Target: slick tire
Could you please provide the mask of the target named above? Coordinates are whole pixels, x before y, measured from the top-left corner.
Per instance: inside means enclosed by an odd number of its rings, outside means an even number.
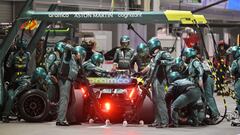
[[[82,93],[81,90],[77,89],[73,89],[71,92],[70,101],[68,108],[67,117],[67,121],[71,124],[79,124],[84,121],[85,117],[84,119],[84,98]]]
[[[37,89],[33,89],[28,91],[22,95],[21,96],[19,100],[19,104],[18,106],[20,115],[25,121],[30,122],[41,122],[45,120],[49,113],[49,102],[46,93],[40,90]]]
[[[149,97],[146,96],[145,100],[144,101],[141,110],[140,108],[139,116],[139,120],[143,120],[145,124],[149,124],[153,122],[154,120],[154,107],[152,102],[149,98]]]

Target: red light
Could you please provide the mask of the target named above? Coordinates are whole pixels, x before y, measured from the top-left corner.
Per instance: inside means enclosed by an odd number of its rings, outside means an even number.
[[[133,87],[129,95],[129,97],[131,100],[133,96],[135,91],[135,87],[134,89]]]
[[[84,88],[81,88],[82,93],[85,94],[86,92]]]
[[[81,91],[85,99],[88,95],[88,94],[84,88],[81,88]]]
[[[111,108],[111,104],[108,102],[107,101],[104,105],[105,109],[107,112],[110,111]]]

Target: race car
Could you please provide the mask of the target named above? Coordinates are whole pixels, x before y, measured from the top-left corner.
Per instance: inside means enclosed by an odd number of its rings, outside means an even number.
[[[72,98],[70,102],[69,112],[68,119],[69,121],[80,122],[85,122],[90,120],[94,120],[96,122],[104,122],[105,120],[109,120],[113,123],[119,123],[125,121],[129,123],[137,123],[140,121],[144,121],[144,123],[150,123],[154,121],[153,105],[150,96],[147,96],[145,90],[141,89],[139,83],[136,78],[130,77],[126,77],[120,76],[122,77],[107,78],[103,78],[95,77],[89,78],[84,82],[83,80],[75,82],[72,93]]]

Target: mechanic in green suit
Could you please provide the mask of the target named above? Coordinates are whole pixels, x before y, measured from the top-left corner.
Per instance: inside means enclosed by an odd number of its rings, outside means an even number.
[[[202,93],[201,98],[199,101],[203,102],[205,106],[204,107],[203,109],[205,109],[206,105],[206,99],[204,93],[205,93],[204,88],[203,80],[204,70],[201,62],[197,57],[197,53],[195,49],[191,48],[185,48],[183,52],[183,56],[185,57],[185,61],[188,65],[188,79],[196,84],[200,89]],[[193,117],[198,116],[199,121],[196,123],[194,123],[194,125],[198,125],[201,124],[202,120],[205,119],[206,114],[205,116],[204,112],[206,111],[203,111],[199,112],[194,112],[197,113],[193,115]],[[201,102],[200,104],[202,104]]]
[[[77,78],[80,68],[81,64],[84,60],[86,55],[86,52],[84,48],[80,46],[72,47],[72,45],[66,44],[64,47],[64,53],[61,62],[60,67],[58,71],[59,81],[60,96],[58,112],[57,120],[56,125],[59,126],[69,126],[69,124],[66,119],[66,115],[68,107],[71,89],[73,81],[75,81]]]
[[[107,77],[111,76],[113,72],[108,71],[101,67],[101,66],[103,63],[105,58],[104,57],[101,53],[99,53],[95,52],[88,61],[84,62],[83,65],[84,70],[87,77]]]
[[[227,54],[232,54],[234,59],[234,60],[231,65],[231,73],[235,78],[234,88],[236,96],[237,108],[239,115],[240,113],[240,47],[238,46],[232,46],[234,47],[230,47],[227,51]]]
[[[153,37],[148,41],[149,51],[150,49],[150,54],[153,58],[153,62],[151,62],[150,67],[150,71],[149,78],[154,78],[153,80],[149,80],[153,82],[145,81],[151,83],[152,87],[153,103],[154,101],[155,109],[155,118],[154,122],[150,125],[148,126],[153,127],[162,128],[167,127],[168,121],[168,115],[165,100],[165,90],[164,90],[167,83],[167,79],[166,74],[167,68],[170,68],[171,65],[174,64],[175,59],[169,53],[165,51],[162,51],[160,39]]]
[[[136,49],[137,51],[132,58],[130,62],[131,73],[135,74],[140,73],[141,75],[141,70],[142,72],[144,68],[147,67],[151,60],[151,59],[149,55],[149,48],[146,44],[142,43],[138,45]],[[135,63],[137,64],[138,70],[139,71],[135,71],[134,68]]]
[[[8,123],[9,121],[9,117],[11,114],[11,110],[13,109],[14,105],[14,101],[16,97],[20,90],[21,90],[26,86],[30,84],[30,77],[28,76],[24,76],[24,75],[20,77],[18,77],[18,78],[14,83],[16,84],[14,84],[15,86],[14,87],[10,87],[7,92],[7,98],[4,108],[2,117],[2,121],[5,123]]]
[[[169,114],[170,119],[169,117],[170,122],[169,127],[178,127],[180,118],[179,115],[180,111],[185,107],[188,107],[190,112],[192,111],[192,104],[194,104],[200,99],[201,95],[201,91],[199,87],[197,85],[186,78],[180,79],[183,77],[177,72],[170,72],[169,77],[169,82],[171,83],[165,97]],[[196,118],[195,122],[197,120]]]
[[[13,109],[14,103],[15,98],[21,94],[22,93],[26,91],[34,88],[36,89],[40,89],[46,91],[51,89],[51,87],[48,87],[52,85],[52,81],[50,79],[47,75],[47,73],[44,68],[40,67],[37,67],[33,73],[32,77],[28,76],[23,76],[19,77],[19,78],[16,82],[18,86],[17,87],[15,90],[10,89],[8,93],[8,99],[6,103],[6,105],[4,109],[3,118],[3,122],[9,122],[9,118],[11,110]]]
[[[134,54],[134,49],[130,48],[129,46],[130,42],[130,38],[127,36],[125,35],[120,38],[120,43],[121,47],[116,50],[113,61],[113,66],[112,70],[114,71],[119,70],[129,70],[130,66],[130,61],[132,58]]]
[[[45,61],[45,67],[47,71],[49,76],[53,83],[53,87],[57,88],[58,86],[58,71],[61,61],[62,56],[64,52],[64,48],[65,44],[64,42],[58,42],[55,44],[54,51],[49,53],[46,58]],[[58,97],[57,96],[57,92],[58,92],[56,88],[55,91],[49,92],[50,98],[51,100],[49,101],[57,101]]]
[[[61,58],[64,52],[64,49],[65,43],[61,42],[58,42],[55,44],[54,51],[52,51],[46,56],[45,63],[45,69],[47,70],[49,78],[51,79],[53,83],[51,87],[52,87],[52,91],[48,90],[48,97],[50,101],[54,104],[57,102],[58,102],[59,97],[58,84],[58,69],[60,65],[61,61]]]
[[[195,49],[191,48],[185,48],[183,52],[183,56],[185,56],[185,62],[188,63],[188,71],[189,75],[188,78],[195,83],[203,90],[204,90],[203,81],[203,76],[204,72],[201,62],[197,57],[197,53]]]
[[[213,95],[214,93],[214,83],[215,83],[213,78],[211,70],[209,65],[205,60],[204,62],[203,60],[202,65],[204,72],[203,78],[204,92],[204,96],[206,100],[206,103],[209,109],[207,112],[209,113],[210,117],[211,118],[206,120],[209,121],[206,123],[211,124],[215,124],[217,121],[220,115],[215,99]]]
[[[64,49],[65,43],[61,42],[58,42],[55,44],[54,51],[52,51],[46,56],[45,63],[45,67],[48,73],[49,72],[50,72],[55,75],[58,73],[56,71],[55,72],[56,68],[54,68],[58,66],[57,62],[58,64],[61,60],[61,58],[64,52]]]
[[[17,47],[18,51],[16,53],[12,52],[9,57],[7,61],[7,67],[13,67],[14,73],[13,77],[12,78],[10,83],[14,83],[14,81],[18,79],[20,77],[24,75],[27,75],[29,60],[30,62],[30,53],[26,51],[27,43],[27,41],[25,40],[18,40],[17,43]]]
[[[8,122],[9,121],[8,118],[13,105],[14,100],[16,91],[15,90],[20,86],[26,82],[24,80],[23,82],[21,76],[26,76],[27,74],[28,66],[30,59],[30,53],[26,51],[27,44],[26,40],[18,40],[17,43],[17,47],[18,51],[16,53],[12,52],[9,57],[6,64],[7,67],[13,67],[13,71],[14,71],[12,78],[11,76],[11,81],[8,87],[7,96],[7,100],[3,113],[3,120],[4,122]]]

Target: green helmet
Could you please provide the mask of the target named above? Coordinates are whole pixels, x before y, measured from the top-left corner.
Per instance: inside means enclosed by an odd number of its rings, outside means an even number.
[[[148,42],[149,52],[150,50],[150,55],[153,55],[155,50],[157,49],[161,49],[161,43],[159,39],[155,37],[152,37]]]
[[[129,44],[130,40],[129,36],[125,35],[120,38],[120,43],[121,47],[127,47]],[[126,45],[126,43],[127,43],[127,44]]]
[[[23,40],[19,39],[16,44],[18,49],[22,49],[20,48],[25,49],[27,48],[27,41],[22,39]]]
[[[39,79],[45,79],[47,77],[47,73],[44,68],[40,67],[37,67],[34,72],[32,76],[32,79],[30,80],[35,81]]]
[[[170,72],[168,76],[169,82],[171,83],[177,80],[182,78],[181,74],[179,72],[173,71],[175,72]]]
[[[130,42],[130,40],[129,36],[125,35],[120,38],[120,43],[125,42]]]
[[[54,50],[60,52],[58,53],[63,53],[64,52],[64,48],[65,44],[64,42],[57,42],[55,45],[55,46]]]
[[[184,62],[181,57],[177,57],[175,60],[175,64],[177,67],[181,67],[184,63]]]
[[[86,55],[86,50],[82,47],[79,45],[77,46],[75,46],[73,50],[74,53],[76,54],[80,54],[82,63],[85,59]]]
[[[228,54],[232,54],[234,59],[236,59],[240,57],[240,48],[237,44],[236,46],[233,46],[228,49],[227,49],[226,53]]]
[[[183,56],[185,56],[187,58],[195,58],[197,54],[195,49],[191,48],[185,48],[183,52]]]
[[[104,57],[101,53],[95,53],[91,56],[91,60],[94,65],[99,66],[103,63],[105,58]]]
[[[145,56],[149,55],[149,49],[147,45],[143,43],[141,43],[137,46],[137,50],[136,48],[138,54],[141,56]]]
[[[82,41],[81,44],[81,45],[83,48],[87,48],[88,47],[88,43],[86,41]]]

